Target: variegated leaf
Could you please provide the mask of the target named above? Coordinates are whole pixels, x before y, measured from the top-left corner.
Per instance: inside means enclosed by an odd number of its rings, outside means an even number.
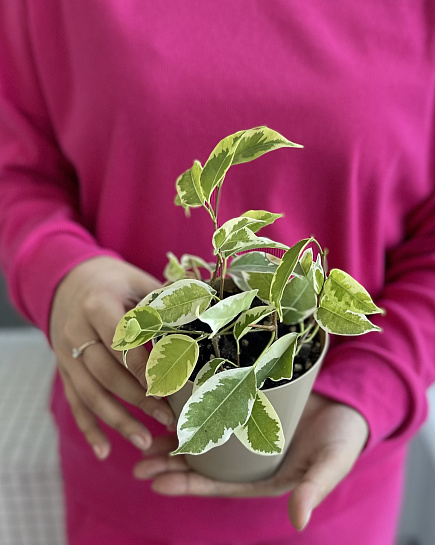
[[[147,306],[160,295],[163,291],[169,287],[170,286],[163,286],[161,287],[156,289],[146,295],[136,306],[136,308],[144,306]]]
[[[137,347],[149,341],[158,333],[162,326],[162,321],[158,313],[153,309],[149,307],[136,307],[125,314],[117,326],[113,339],[112,346],[113,350],[122,351]],[[132,324],[128,324],[132,321]]]
[[[204,312],[198,316],[201,321],[208,324],[212,330],[212,336],[229,323],[238,315],[249,308],[258,291],[256,290],[251,290],[251,291],[239,293],[235,295],[223,299],[213,306],[209,308]]]
[[[258,223],[257,220],[246,217],[237,217],[239,218],[234,218],[226,222],[219,228],[215,232],[212,239],[212,242],[215,249],[215,253],[222,248],[227,247],[240,241],[251,240],[253,236],[253,232],[249,228],[250,224],[254,225]]]
[[[214,358],[209,361],[202,367],[198,373],[194,381],[193,386],[192,392],[194,392],[201,386],[209,379],[216,374],[219,369],[224,363],[228,363],[235,367],[234,363],[226,359],[222,358]]]
[[[278,415],[270,402],[263,392],[258,391],[251,414],[245,425],[235,431],[235,435],[247,449],[261,455],[276,455],[282,453],[285,443],[284,435],[281,423]]]
[[[237,143],[236,149],[232,161],[234,165],[251,161],[270,151],[283,147],[291,147],[300,148],[303,147],[290,141],[277,132],[264,126],[244,131]]]
[[[258,237],[247,227],[239,231],[238,236],[238,240],[229,242],[223,246],[220,250],[225,258],[229,257],[237,253],[244,252],[251,250],[262,250],[266,253],[272,249],[288,250],[288,246],[274,241],[265,237]]]
[[[274,312],[274,307],[270,306],[260,306],[249,309],[242,313],[235,323],[233,333],[237,342],[246,334],[251,330],[250,325],[256,324],[266,317]]]
[[[179,177],[176,181],[176,185],[178,200],[176,199],[175,203],[180,204],[185,207],[195,207],[204,206],[205,198],[201,187],[200,180],[202,169],[201,165],[199,161],[195,161],[192,167],[179,176]]]
[[[212,152],[204,165],[200,180],[202,191],[207,201],[210,201],[210,196],[217,185],[221,183],[227,171],[231,165],[233,160],[235,149],[235,145],[245,131],[240,131],[231,135],[230,135],[219,142]]]
[[[320,327],[329,333],[345,336],[361,335],[373,331],[380,331],[381,329],[370,322],[365,315],[344,309],[341,304],[336,300],[326,295],[321,298],[319,306],[314,316]]]
[[[281,320],[283,319],[281,305],[281,301],[284,289],[298,262],[299,255],[313,239],[310,238],[301,240],[289,249],[287,251],[282,258],[281,262],[274,274],[270,291],[270,302],[277,310]]]
[[[255,365],[255,371],[257,378],[257,384],[258,388],[262,387],[266,379],[269,378],[274,381],[285,379],[291,379],[293,372],[293,362],[299,333],[289,333],[276,341],[260,356]]]
[[[180,280],[169,286],[154,299],[150,304],[160,315],[164,324],[171,326],[179,326],[191,322],[208,307],[216,291],[207,284],[198,280],[192,279]]]
[[[383,313],[383,310],[376,306],[373,302],[369,294],[361,284],[360,284],[347,273],[338,269],[332,269],[323,287],[322,298],[327,296],[329,300],[335,301],[338,306],[349,311],[367,315]]]
[[[189,378],[194,368],[199,356],[199,348],[197,342],[188,335],[174,334],[163,337],[156,343],[151,352],[146,367],[147,395],[162,396],[167,396],[177,391],[182,388]]]
[[[324,269],[321,261],[321,257],[322,256],[318,255],[315,262],[314,260],[311,267],[312,280],[316,294],[320,294],[324,284],[324,280],[325,276]]]
[[[283,214],[277,214],[261,210],[250,210],[241,215],[243,217],[247,217],[254,220],[259,220],[256,222],[248,225],[249,229],[255,233],[263,227],[267,225],[271,225],[277,219],[283,217]]]
[[[179,440],[179,447],[173,454],[189,453],[194,454],[200,454],[224,443],[229,439],[233,431],[245,424],[251,413],[256,393],[256,380],[253,368],[237,368],[216,374],[193,393],[181,412],[178,422],[177,433]]]
[[[169,261],[164,270],[163,273],[164,278],[170,282],[174,282],[181,279],[185,278],[185,269],[178,260],[176,256],[172,252],[168,252],[167,255]]]

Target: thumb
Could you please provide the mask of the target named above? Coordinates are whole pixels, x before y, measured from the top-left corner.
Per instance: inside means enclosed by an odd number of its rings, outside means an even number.
[[[288,511],[289,517],[292,524],[297,530],[303,530],[307,525],[311,517],[313,509],[317,507],[345,476],[350,470],[353,464],[341,453],[335,450],[322,455],[321,459],[315,461],[302,478],[296,485],[289,498]]]

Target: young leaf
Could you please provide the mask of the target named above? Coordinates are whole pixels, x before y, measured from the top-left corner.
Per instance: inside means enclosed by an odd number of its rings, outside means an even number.
[[[172,252],[168,252],[167,255],[169,262],[166,266],[163,272],[164,278],[170,282],[174,282],[178,280],[183,279],[186,271],[177,258]]]
[[[368,315],[380,313],[383,313],[383,310],[376,306],[373,302],[368,292],[354,279],[350,275],[343,271],[338,269],[333,269],[326,280],[323,289],[322,297],[325,296],[335,301],[337,305],[352,312]]]
[[[218,370],[224,363],[228,363],[235,367],[234,363],[226,359],[222,358],[214,358],[209,361],[201,368],[196,377],[194,381],[193,386],[192,392],[194,392],[201,386],[210,378],[215,375]]]
[[[346,336],[361,335],[373,331],[380,331],[381,329],[370,322],[365,315],[345,309],[337,299],[325,295],[320,299],[319,307],[314,315],[316,321],[320,327],[329,333]]]
[[[229,276],[235,272],[243,271],[265,273],[274,273],[277,267],[277,265],[270,260],[265,253],[254,251],[238,256],[233,259],[228,270]]]
[[[312,248],[308,248],[308,249],[304,251],[300,259],[300,265],[305,275],[309,275],[308,274],[312,266],[313,260],[313,252]]]
[[[232,162],[234,165],[251,161],[270,151],[283,147],[292,147],[301,148],[303,147],[288,140],[277,132],[267,127],[260,127],[244,131],[239,140],[238,141]]]
[[[314,239],[310,238],[301,240],[288,250],[283,256],[280,264],[275,272],[272,282],[270,292],[270,302],[274,305],[278,312],[280,319],[283,320],[281,302],[282,296],[286,285],[298,262],[299,256],[302,250]]]
[[[208,324],[212,330],[212,337],[223,327],[234,319],[239,314],[249,308],[258,291],[256,290],[252,290],[247,292],[243,292],[226,298],[220,301],[215,305],[209,308],[198,317],[203,322]]]
[[[212,272],[212,267],[205,260],[200,257],[194,255],[188,254],[183,254],[181,257],[180,262],[183,268],[186,270],[197,268],[201,268],[205,269],[210,272]]]
[[[114,350],[121,351],[137,347],[147,342],[153,338],[162,327],[162,321],[158,313],[153,309],[149,307],[136,307],[125,314],[117,326],[113,339],[112,347]]]
[[[202,171],[200,181],[203,194],[208,202],[210,201],[210,196],[217,185],[221,183],[227,171],[231,165],[233,160],[235,149],[235,145],[245,131],[240,131],[225,138],[218,143],[207,160]]]
[[[254,220],[258,220],[258,221],[249,225],[249,229],[255,233],[261,228],[267,225],[271,225],[277,219],[283,217],[283,214],[276,214],[269,212],[261,210],[250,210],[241,215],[243,217],[247,217]]]
[[[176,181],[176,186],[178,199],[176,199],[175,204],[180,204],[185,207],[196,207],[203,206],[205,202],[205,198],[200,183],[200,178],[202,170],[200,162],[196,160],[192,167],[179,176],[179,177]]]
[[[259,306],[249,309],[242,313],[235,323],[233,333],[235,338],[237,342],[246,334],[251,331],[250,324],[256,324],[276,310],[271,306]]]
[[[238,368],[222,372],[215,375],[193,393],[181,412],[178,422],[177,433],[179,440],[179,447],[173,454],[189,453],[194,454],[200,454],[226,442],[235,430],[245,424],[249,417],[254,403],[256,392],[256,382],[254,368]]]
[[[257,384],[258,388],[262,387],[266,379],[269,378],[274,381],[285,379],[291,379],[293,372],[293,362],[297,343],[298,333],[289,333],[276,341],[261,355],[254,366],[257,379]]]
[[[314,287],[316,294],[320,294],[324,284],[324,270],[322,264],[320,255],[318,255],[316,261],[313,261],[310,272],[312,275],[312,279]]]
[[[196,319],[198,314],[202,313],[209,305],[216,291],[207,284],[198,280],[190,279],[180,280],[169,286],[163,291],[150,303],[150,307],[154,308],[160,315],[162,320],[165,325],[176,326],[182,325],[190,322]]]
[[[281,423],[275,410],[270,402],[263,392],[257,390],[257,394],[251,414],[245,425],[235,431],[237,437],[247,449],[258,454],[265,455],[274,455],[282,453],[284,447],[285,441]]]
[[[194,368],[199,356],[199,348],[197,342],[187,335],[176,334],[163,337],[156,343],[151,352],[146,367],[147,395],[164,396],[170,395],[182,388],[189,378]]]

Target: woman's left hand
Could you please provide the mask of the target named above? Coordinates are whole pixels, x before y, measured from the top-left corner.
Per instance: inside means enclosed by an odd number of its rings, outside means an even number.
[[[295,528],[301,531],[308,523],[312,512],[349,472],[355,463],[367,440],[368,434],[368,425],[363,416],[354,409],[316,394],[311,394],[287,455],[275,475],[267,479],[249,483],[220,482],[205,477],[189,469],[182,455],[170,457],[169,453],[177,447],[177,440],[175,436],[156,438],[152,447],[146,454],[147,457],[136,465],[134,474],[137,479],[153,479],[152,488],[157,493],[173,496],[185,495],[204,496],[248,497],[261,496],[276,496],[292,491],[289,501],[289,517]]]

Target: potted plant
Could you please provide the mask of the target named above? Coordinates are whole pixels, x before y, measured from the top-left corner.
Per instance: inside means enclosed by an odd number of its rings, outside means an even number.
[[[167,396],[178,419],[177,432],[180,445],[172,454],[185,454],[191,467],[207,475],[224,480],[251,480],[266,477],[276,470],[289,444],[328,346],[328,334],[358,335],[379,329],[366,316],[381,312],[365,289],[344,271],[333,269],[327,274],[325,252],[313,237],[306,238],[291,246],[256,235],[260,229],[278,220],[282,214],[261,210],[251,210],[220,225],[218,211],[223,181],[230,166],[250,161],[272,150],[283,147],[300,147],[266,126],[234,133],[219,142],[203,166],[197,161],[176,180],[176,203],[189,212],[191,208],[204,207],[214,225],[212,244],[215,260],[212,264],[197,256],[183,255],[179,261],[171,252],[164,273],[168,283],[149,294],[133,309],[124,315],[115,332],[112,348],[122,352],[127,366],[127,351],[152,340],[153,344],[146,367],[147,395]],[[282,258],[270,254],[281,250]]]

